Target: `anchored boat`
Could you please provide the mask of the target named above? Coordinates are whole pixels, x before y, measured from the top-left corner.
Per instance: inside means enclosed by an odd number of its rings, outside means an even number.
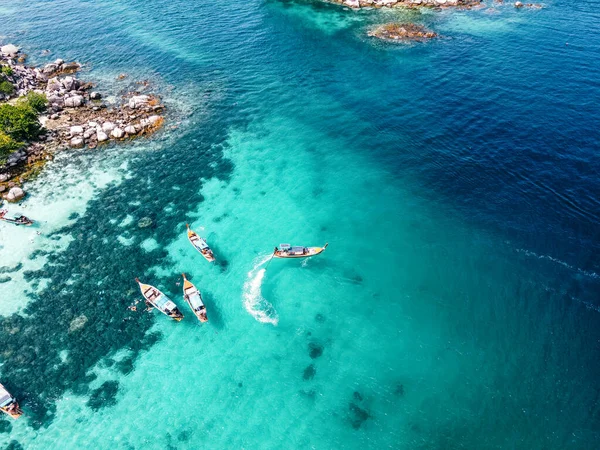
[[[327,242],[323,247],[310,247],[292,246],[289,244],[280,244],[280,246],[275,248],[273,255],[276,258],[305,258],[315,256],[323,252],[327,248],[328,244]]]
[[[179,310],[174,302],[169,299],[165,294],[153,286],[142,283],[136,277],[136,281],[139,285],[141,291],[147,303],[161,312],[179,322],[183,318],[183,314]]]
[[[5,222],[12,223],[18,226],[30,226],[35,222],[23,215],[11,217],[8,216],[8,211],[3,208],[0,212],[0,220]]]
[[[186,224],[187,230],[188,238],[192,245],[210,262],[216,261],[214,255],[212,251],[207,244],[205,240],[192,230],[190,229],[189,224]]]
[[[198,319],[202,322],[207,322],[208,320],[205,306],[202,300],[202,297],[200,292],[191,282],[187,280],[185,273],[183,273],[184,284],[183,285],[183,295],[185,300],[188,304]]]
[[[19,418],[23,413],[19,406],[18,402],[16,400],[6,389],[1,383],[0,386],[0,410],[8,415],[14,419]]]

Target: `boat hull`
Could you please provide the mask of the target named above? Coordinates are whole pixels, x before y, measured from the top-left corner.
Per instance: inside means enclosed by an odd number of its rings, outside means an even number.
[[[169,317],[178,322],[182,320],[184,316],[183,315],[175,304],[174,309],[168,310],[158,305],[156,302],[157,299],[162,297],[174,305],[174,303],[163,293],[160,290],[153,286],[141,283],[140,281],[136,279],[139,285],[142,295],[147,302],[159,311]]]
[[[328,244],[324,244],[326,245],[322,247],[307,247],[307,253],[303,254],[288,254],[282,251],[278,251],[274,252],[273,257],[281,259],[297,259],[308,258],[319,255],[327,248]]]
[[[188,227],[188,231],[187,232],[188,238],[190,242],[199,253],[209,262],[214,262],[215,258],[213,252],[208,246],[205,240],[203,239],[196,233]],[[202,248],[201,244],[204,244],[204,248]]]
[[[200,291],[191,282],[187,280],[185,274],[183,274],[184,283],[183,284],[183,295],[184,299],[192,311],[199,321],[203,323],[208,322],[208,318],[206,312],[206,306],[204,305]],[[201,311],[196,310],[192,302],[192,296],[194,296],[197,295],[198,297],[197,299],[199,303],[204,309]]]

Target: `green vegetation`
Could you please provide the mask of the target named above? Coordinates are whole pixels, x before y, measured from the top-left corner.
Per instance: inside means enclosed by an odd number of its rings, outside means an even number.
[[[13,152],[19,149],[23,144],[12,139],[12,138],[2,131],[0,131],[0,164],[4,164],[8,156]]]
[[[15,106],[8,104],[4,104],[0,106],[0,130],[16,140],[31,140],[37,138],[41,130],[41,126],[38,120],[36,111],[26,103],[24,102]]]
[[[45,95],[33,92],[29,92],[26,96],[19,99],[15,105],[5,103],[0,106],[0,164],[4,164],[8,156],[13,152],[17,150],[23,145],[23,141],[35,140],[39,136],[41,129],[41,125],[38,119],[38,114],[46,108],[47,102]]]
[[[5,81],[0,81],[0,92],[1,94],[5,94],[12,95],[14,92],[14,88],[13,84],[9,82],[4,80]]]
[[[35,111],[39,113],[43,112],[45,110],[48,103],[47,97],[43,94],[38,93],[33,91],[29,91],[25,97],[21,97],[18,102],[18,105],[32,108]]]
[[[0,73],[3,75],[10,76],[13,74],[13,71],[11,67],[10,66],[6,66],[2,65],[0,69]]]

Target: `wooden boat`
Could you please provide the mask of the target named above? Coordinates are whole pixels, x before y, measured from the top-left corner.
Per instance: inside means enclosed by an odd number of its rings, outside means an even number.
[[[7,390],[1,383],[0,385],[0,410],[14,419],[19,418],[23,413],[19,406],[18,402],[16,400]]]
[[[157,309],[161,312],[179,322],[183,318],[183,314],[179,310],[174,302],[169,299],[166,295],[156,288],[150,285],[142,283],[136,277],[136,281],[139,285],[141,291],[146,301],[146,303]]]
[[[216,261],[214,255],[212,251],[207,244],[205,240],[192,230],[190,229],[189,224],[186,224],[187,230],[188,238],[192,245],[210,262]]]
[[[200,292],[191,282],[187,280],[185,273],[182,274],[184,282],[183,285],[183,295],[185,300],[188,304],[198,319],[202,322],[207,322],[208,320],[205,306],[202,300],[202,297]]]
[[[275,248],[273,255],[273,257],[278,258],[305,258],[315,256],[323,252],[327,248],[328,244],[327,242],[323,247],[310,247],[292,246],[289,244],[280,244],[280,246]]]
[[[30,219],[22,215],[13,217],[9,217],[7,210],[2,209],[0,212],[0,220],[5,222],[12,223],[18,226],[31,226],[34,222]]]

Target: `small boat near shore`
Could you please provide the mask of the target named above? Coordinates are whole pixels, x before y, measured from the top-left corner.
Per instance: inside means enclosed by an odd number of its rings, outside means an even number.
[[[163,293],[155,287],[147,284],[141,283],[137,277],[136,280],[140,288],[142,294],[146,301],[146,303],[159,310],[159,311],[177,321],[181,321],[184,316],[180,311],[175,303],[171,300]]]
[[[185,300],[188,304],[198,319],[202,322],[207,322],[208,320],[206,309],[205,305],[204,305],[200,291],[189,281],[187,279],[185,273],[182,274],[184,280],[183,287],[183,295]]]
[[[315,256],[323,252],[327,248],[328,244],[327,242],[323,247],[310,247],[292,246],[289,244],[280,244],[280,246],[275,248],[273,255],[273,257],[278,258],[305,258]]]
[[[204,257],[207,261],[212,262],[216,260],[212,251],[208,245],[205,240],[192,230],[190,228],[189,224],[186,224],[188,238],[190,242]]]
[[[2,221],[14,224],[18,226],[30,226],[35,222],[23,215],[11,217],[8,216],[8,211],[4,209],[0,209],[0,221]]]
[[[17,401],[8,391],[1,383],[0,385],[0,410],[14,419],[19,418],[23,413]]]

